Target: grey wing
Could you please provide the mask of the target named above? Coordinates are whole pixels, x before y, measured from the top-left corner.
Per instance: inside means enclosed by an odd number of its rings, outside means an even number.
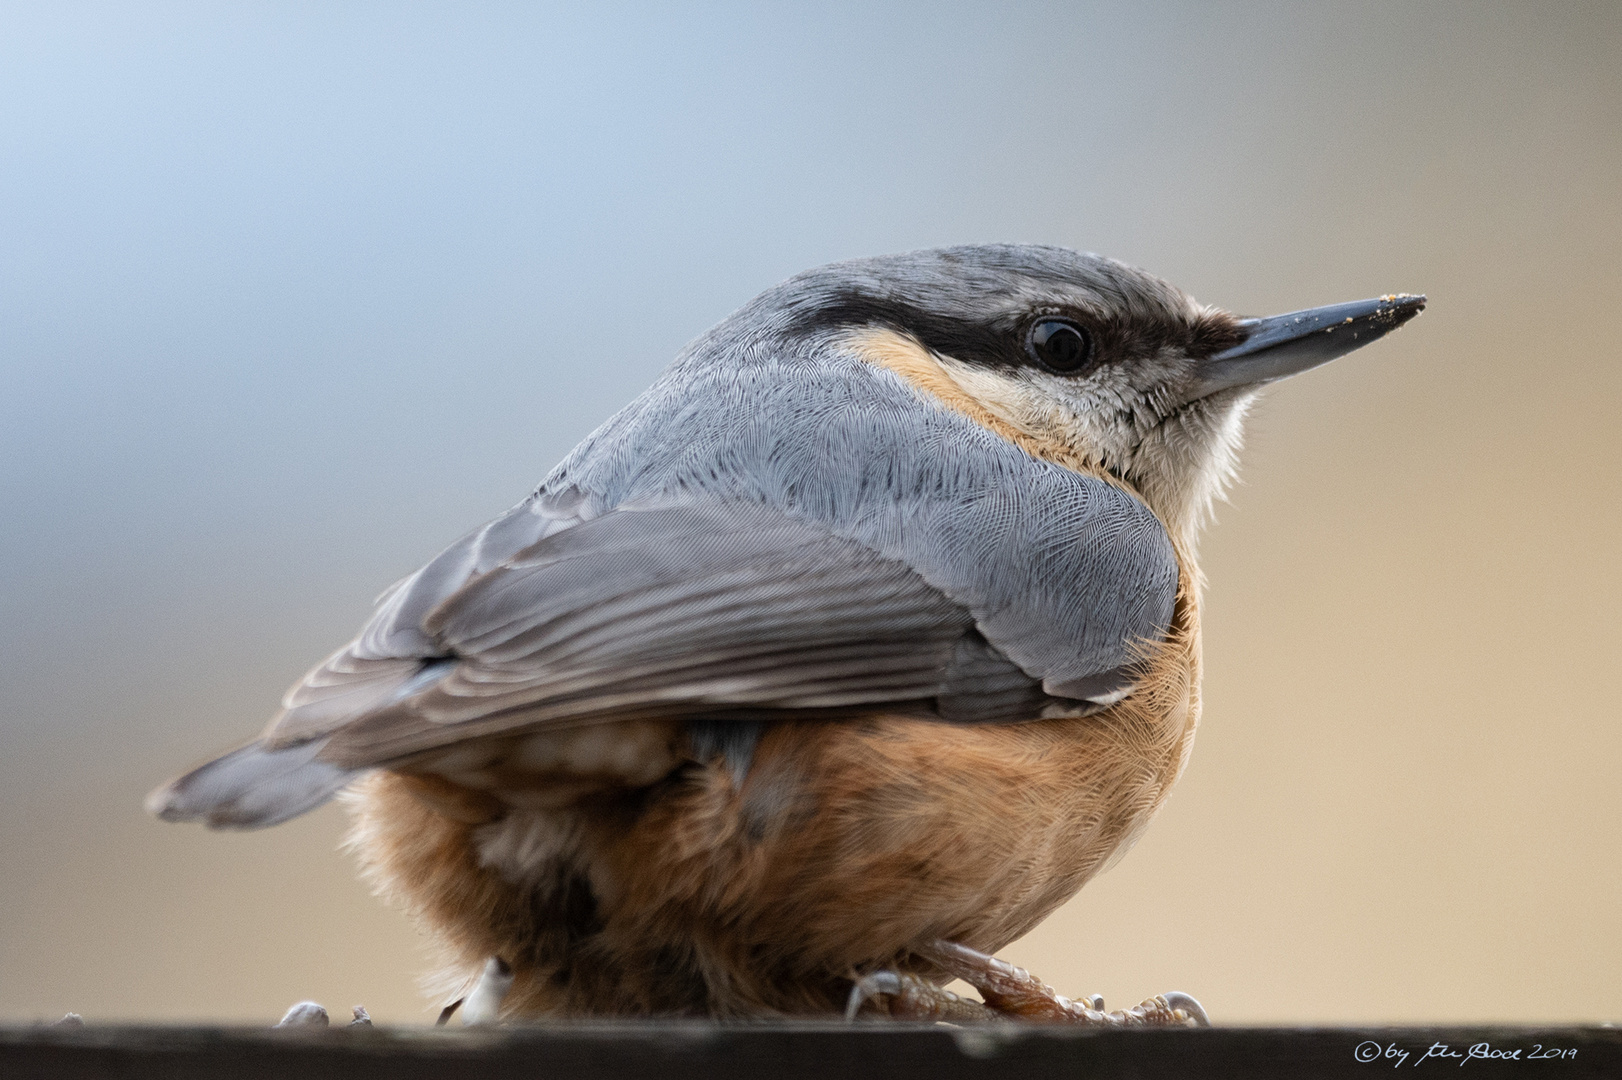
[[[699,504],[620,508],[543,539],[464,585],[425,614],[419,628],[430,645],[411,671],[398,671],[395,691],[327,732],[323,759],[353,768],[381,764],[466,738],[528,728],[634,717],[802,711],[908,704],[964,721],[1028,718],[1043,697],[1038,683],[980,638],[972,615],[904,564],[818,526],[758,505],[710,499]],[[268,734],[273,746],[310,736],[312,727],[296,706]]]
[[[525,503],[452,547],[388,594],[361,635],[294,686],[263,738],[160,789],[148,804],[164,816],[238,828],[272,824],[324,802],[356,772],[468,739],[517,731],[645,716],[753,716],[878,707],[913,707],[952,721],[1028,720],[1054,701],[1040,682],[985,639],[975,614],[908,564],[822,526],[755,503],[709,498],[673,505],[624,504],[600,514],[584,495],[560,507],[553,496]]]
[[[252,829],[275,825],[321,805],[354,779],[354,772],[317,759],[322,743],[318,740],[281,748],[268,748],[259,740],[240,747],[192,771],[151,793],[145,802],[149,812],[169,821],[201,820],[212,828]]]
[[[376,610],[357,638],[315,667],[284,694],[282,712],[271,722],[266,734],[280,744],[305,741],[328,733],[350,721],[406,696],[438,670],[434,661],[444,653],[425,628],[425,617],[467,585],[548,537],[574,527],[598,513],[586,495],[572,486],[560,496],[533,496],[453,544],[420,569],[389,588],[378,600]]]
[[[449,547],[429,563],[385,591],[361,635],[318,665],[285,694],[282,709],[264,736],[202,765],[151,792],[146,801],[148,811],[169,821],[200,821],[212,828],[259,828],[274,825],[320,806],[354,779],[357,771],[320,759],[328,733],[407,694],[433,667],[433,643],[421,626],[423,616],[470,581],[548,535],[574,525],[593,511],[577,489],[571,488],[561,497],[532,497]]]

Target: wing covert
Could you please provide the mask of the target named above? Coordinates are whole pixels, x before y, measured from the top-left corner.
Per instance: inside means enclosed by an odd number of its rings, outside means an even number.
[[[619,508],[547,535],[465,580],[422,614],[414,627],[423,645],[416,657],[378,656],[374,641],[412,640],[396,629],[365,631],[352,648],[328,661],[288,696],[292,706],[267,734],[267,746],[285,745],[320,734],[329,740],[322,758],[352,768],[385,762],[465,738],[536,726],[574,724],[635,715],[686,715],[735,709],[771,712],[909,703],[925,703],[952,719],[1025,719],[1040,705],[1040,686],[979,636],[972,615],[906,565],[820,527],[759,505],[704,499],[695,503]],[[440,557],[456,569],[477,564],[468,551]],[[390,602],[377,619],[397,620],[406,602]],[[341,719],[337,711],[350,702],[361,706]]]

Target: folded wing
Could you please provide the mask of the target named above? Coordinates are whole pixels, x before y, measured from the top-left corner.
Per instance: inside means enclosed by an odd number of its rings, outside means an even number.
[[[596,514],[585,503],[560,511],[532,499],[453,546],[385,596],[362,634],[296,684],[261,739],[160,789],[148,804],[165,817],[238,827],[272,824],[319,804],[361,770],[394,764],[465,740],[636,718],[693,717],[721,720],[902,707],[960,723],[1029,720],[1051,704],[1086,710],[1089,702],[1055,697],[982,634],[984,621],[909,565],[820,525],[754,502],[705,497],[625,504]],[[1094,673],[1088,683],[1109,692],[1130,682],[1123,665]],[[1139,613],[1122,606],[1120,658],[1126,658]]]
[[[961,720],[1024,719],[1041,693],[1037,683],[980,638],[970,614],[905,565],[814,525],[757,505],[709,500],[695,505],[622,507],[545,538],[469,581],[425,613],[420,626],[428,645],[412,669],[395,671],[391,693],[380,690],[381,657],[356,665],[368,707],[334,724],[327,696],[319,704],[321,724],[296,705],[266,733],[269,745],[283,745],[318,734],[327,740],[322,759],[355,768],[387,763],[471,737],[629,717],[778,712],[910,704]],[[344,665],[341,655],[315,673],[331,684]]]

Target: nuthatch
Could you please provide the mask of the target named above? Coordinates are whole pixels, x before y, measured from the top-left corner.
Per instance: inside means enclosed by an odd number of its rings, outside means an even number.
[[[236,829],[275,825],[346,791],[356,820],[349,842],[378,892],[403,906],[444,948],[448,981],[467,987],[492,957],[512,968],[504,1015],[671,1014],[724,1016],[880,1011],[915,1017],[1037,1016],[1097,1023],[1173,1023],[1204,1019],[1193,999],[1172,994],[1119,1013],[1067,999],[991,956],[1061,905],[1147,825],[1186,763],[1199,713],[1198,532],[1235,466],[1243,416],[1260,386],[1328,361],[1397,328],[1424,308],[1423,296],[1398,295],[1260,319],[1237,319],[1119,262],[1052,247],[989,245],[857,260],[808,271],[768,291],[694,342],[642,395],[583,441],[525,501],[455,544],[385,594],[359,636],[296,683],[261,737],[154,792],[148,805],[162,817]],[[984,1006],[937,988],[951,976],[977,986]]]

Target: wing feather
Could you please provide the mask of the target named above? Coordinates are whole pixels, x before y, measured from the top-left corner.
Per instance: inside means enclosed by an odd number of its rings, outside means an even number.
[[[957,720],[1028,718],[1039,684],[979,637],[971,614],[905,564],[819,526],[755,504],[709,499],[672,505],[624,506],[558,530],[534,530],[535,541],[511,551],[525,531],[500,518],[507,556],[479,562],[496,544],[480,538],[444,554],[392,597],[359,638],[290,691],[287,710],[266,733],[271,748],[324,736],[323,758],[350,769],[375,765],[474,736],[630,715],[689,715],[740,710],[840,709],[864,705],[926,703]],[[377,655],[379,642],[413,647],[407,656]]]

